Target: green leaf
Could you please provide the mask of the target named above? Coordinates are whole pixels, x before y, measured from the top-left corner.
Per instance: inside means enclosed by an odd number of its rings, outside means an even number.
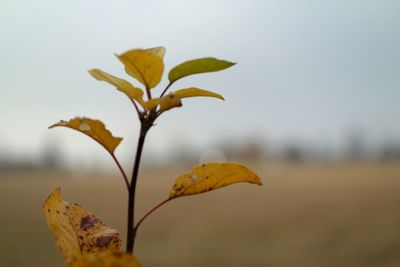
[[[178,65],[171,69],[168,76],[170,83],[172,83],[179,79],[190,75],[202,73],[214,72],[223,70],[228,68],[236,64],[236,63],[231,62],[214,58],[209,57],[205,58],[196,59],[184,62]]]

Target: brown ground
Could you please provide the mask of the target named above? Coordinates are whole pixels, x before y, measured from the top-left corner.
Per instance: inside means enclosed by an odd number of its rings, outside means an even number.
[[[236,185],[202,195],[178,199],[168,204],[152,216],[141,228],[136,245],[136,253],[145,267],[156,266],[186,267],[223,266],[274,266],[318,267],[341,266],[364,267],[375,266],[400,267],[400,164],[359,164],[320,165],[282,165],[274,164],[256,165],[252,168],[263,177],[264,186],[260,187],[246,184]],[[53,267],[62,266],[62,261],[54,245],[54,239],[47,227],[41,208],[42,202],[56,186],[62,186],[65,199],[81,203],[90,208],[109,225],[125,232],[126,194],[124,185],[119,177],[72,177],[64,173],[44,173],[39,174],[25,173],[0,173],[0,232],[2,240],[0,244],[0,266],[11,267]],[[185,167],[177,167],[172,169],[144,171],[138,187],[140,191],[138,213],[141,214],[166,196],[175,176],[189,169]]]

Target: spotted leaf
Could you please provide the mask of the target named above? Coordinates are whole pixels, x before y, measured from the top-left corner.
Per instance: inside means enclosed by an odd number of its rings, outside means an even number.
[[[66,264],[71,265],[73,261],[85,259],[86,256],[93,255],[100,255],[118,251],[121,245],[120,235],[117,231],[110,228],[103,224],[100,219],[87,209],[78,204],[72,204],[63,200],[60,188],[56,188],[44,203],[43,208],[47,221],[49,227],[55,236],[56,240],[56,244],[63,257]]]
[[[262,184],[260,178],[255,173],[245,166],[237,163],[207,163],[194,167],[190,173],[183,174],[177,178],[170,192],[170,199],[182,196],[197,194],[213,190],[236,183],[245,182],[260,185]]]
[[[77,117],[67,121],[62,120],[57,123],[50,126],[49,128],[52,128],[60,126],[63,127],[67,127],[78,131],[92,138],[100,144],[107,150],[111,153],[115,153],[114,152],[116,148],[123,139],[119,137],[114,137],[110,131],[106,129],[105,125],[99,120],[96,120],[84,117]]]

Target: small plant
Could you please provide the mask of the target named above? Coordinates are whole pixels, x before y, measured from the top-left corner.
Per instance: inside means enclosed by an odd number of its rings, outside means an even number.
[[[109,83],[127,96],[131,101],[140,121],[141,125],[131,179],[129,179],[114,153],[122,138],[113,136],[101,121],[83,117],[77,117],[67,121],[61,121],[49,127],[67,127],[78,131],[92,138],[106,149],[116,164],[124,180],[128,194],[128,212],[126,252],[120,251],[121,241],[119,232],[106,226],[99,218],[87,209],[79,204],[72,204],[63,200],[60,188],[55,189],[45,202],[43,207],[49,227],[56,237],[56,245],[63,256],[66,265],[74,267],[128,267],[141,266],[133,254],[136,235],[140,226],[149,215],[164,204],[178,197],[202,193],[220,188],[234,183],[245,182],[261,185],[260,178],[245,166],[235,163],[206,163],[195,167],[189,172],[177,177],[167,199],[159,203],[135,223],[135,196],[141,156],[147,133],[154,126],[154,122],[165,112],[174,108],[182,106],[182,99],[192,97],[212,97],[224,100],[221,95],[213,92],[193,87],[167,92],[181,78],[195,74],[220,71],[232,67],[235,63],[213,58],[203,58],[187,61],[172,68],[168,74],[169,83],[158,97],[153,97],[153,90],[160,82],[164,69],[163,57],[166,51],[164,47],[157,47],[148,49],[135,49],[116,56],[124,65],[126,72],[144,86],[144,91],[125,80],[114,76],[99,69],[93,69],[88,72],[96,79]]]

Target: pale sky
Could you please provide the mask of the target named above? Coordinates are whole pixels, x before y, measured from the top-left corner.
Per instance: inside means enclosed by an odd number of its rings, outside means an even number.
[[[135,145],[138,128],[137,118],[128,99],[109,85],[96,81],[86,71],[97,67],[129,80],[121,64],[113,55],[134,48],[144,48],[162,45],[167,48],[165,62],[167,71],[175,65],[189,59],[210,56],[237,62],[236,66],[223,72],[193,76],[176,83],[173,89],[195,86],[221,93],[226,98],[225,102],[203,98],[184,101],[184,107],[165,114],[150,132],[146,152],[166,156],[172,148],[192,143],[198,146],[206,146],[226,137],[238,139],[255,135],[278,141],[294,138],[317,142],[327,142],[333,146],[340,145],[346,132],[353,127],[363,129],[367,142],[374,144],[400,139],[400,104],[400,1],[394,0],[299,1],[267,0],[204,1],[175,0],[169,1],[124,1],[74,0],[64,1],[2,0],[0,4],[0,72],[0,154],[11,150],[20,155],[35,155],[49,138],[62,141],[62,149],[68,157],[98,161],[109,160],[100,147],[84,136],[67,129],[47,130],[47,126],[61,119],[68,119],[78,115],[101,119],[115,135],[126,137],[117,152],[122,157],[127,157]],[[158,92],[167,84],[164,77]]]

